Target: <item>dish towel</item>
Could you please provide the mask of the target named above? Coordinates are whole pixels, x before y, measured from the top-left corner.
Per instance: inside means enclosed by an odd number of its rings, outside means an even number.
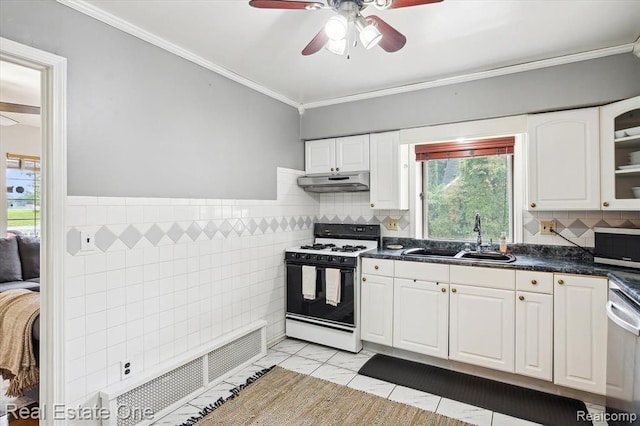
[[[315,266],[303,265],[302,268],[302,288],[303,298],[309,300],[316,299],[316,270]]]
[[[337,306],[341,300],[341,277],[340,270],[333,268],[328,268],[325,270],[326,278],[326,303],[333,306]]]

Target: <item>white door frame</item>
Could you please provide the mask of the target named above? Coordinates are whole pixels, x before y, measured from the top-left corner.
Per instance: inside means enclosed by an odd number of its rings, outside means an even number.
[[[40,420],[40,424],[60,423],[53,418],[53,405],[65,403],[64,342],[64,276],[63,271],[66,242],[64,223],[64,214],[67,186],[66,171],[66,58],[62,57],[0,37],[0,59],[24,65],[41,71],[42,79],[41,84],[42,103],[41,108],[42,138],[41,176],[42,180],[41,211],[41,263],[40,267],[41,297],[41,311],[40,384],[40,408],[47,420]]]

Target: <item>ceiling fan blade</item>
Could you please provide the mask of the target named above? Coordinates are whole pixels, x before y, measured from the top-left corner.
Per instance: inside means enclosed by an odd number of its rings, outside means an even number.
[[[408,7],[421,5],[435,3],[443,1],[444,0],[393,0],[392,4],[387,9],[394,9]]]
[[[256,8],[277,9],[289,9],[316,10],[324,7],[325,5],[319,2],[293,1],[279,0],[250,0],[249,5]]]
[[[325,46],[329,39],[325,32],[323,28],[309,43],[302,51],[302,55],[306,55],[305,56],[313,54],[321,50]]]
[[[382,35],[382,38],[378,44],[382,49],[388,52],[395,52],[401,49],[406,43],[406,37],[379,17],[374,15],[366,17],[368,21],[370,20],[375,22],[378,29]]]
[[[5,112],[19,113],[32,114],[40,114],[40,107],[18,104],[0,102],[0,111]]]

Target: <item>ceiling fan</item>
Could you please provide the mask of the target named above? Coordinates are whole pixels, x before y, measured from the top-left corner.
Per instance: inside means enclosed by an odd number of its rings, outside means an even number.
[[[319,51],[324,47],[335,54],[343,55],[347,47],[357,43],[356,36],[356,30],[361,43],[367,50],[377,45],[387,52],[395,52],[401,49],[406,43],[406,37],[379,17],[372,15],[366,17],[361,14],[363,10],[372,5],[379,10],[395,9],[439,2],[443,0],[325,0],[326,4],[319,1],[270,0],[250,0],[249,5],[256,8],[277,9],[312,10],[331,9],[337,14],[328,20],[323,28],[302,51],[302,55],[310,55]]]
[[[0,112],[18,113],[29,114],[40,114],[40,107],[20,104],[8,103],[4,102],[0,102]],[[19,122],[9,117],[0,114],[0,126],[9,126],[19,124]]]

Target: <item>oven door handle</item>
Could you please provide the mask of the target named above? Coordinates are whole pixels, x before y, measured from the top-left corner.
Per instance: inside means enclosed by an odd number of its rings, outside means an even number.
[[[626,321],[617,315],[615,311],[625,311],[611,301],[608,301],[606,307],[607,314],[608,318],[612,321],[617,325],[636,336],[640,336],[640,327],[632,324]]]

